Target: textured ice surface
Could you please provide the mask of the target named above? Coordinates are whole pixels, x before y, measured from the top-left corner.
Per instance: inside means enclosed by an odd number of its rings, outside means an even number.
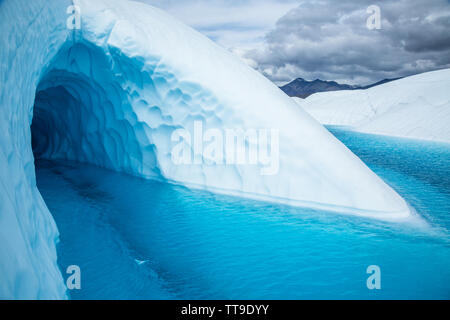
[[[140,3],[112,0],[78,0],[73,2],[82,9],[82,30],[68,30],[66,9],[73,1],[16,0],[0,2],[0,26],[2,35],[0,46],[0,146],[0,272],[2,276],[0,298],[65,298],[64,284],[56,263],[55,243],[58,237],[57,228],[36,187],[31,140],[37,155],[45,158],[77,160],[144,177],[155,178],[214,191],[314,207],[383,219],[407,218],[409,211],[404,200],[371,171],[341,143],[268,80],[208,39],[156,9]],[[171,133],[180,127],[191,130],[195,120],[203,121],[205,128],[280,129],[280,171],[276,175],[262,176],[258,167],[242,165],[226,166],[194,165],[175,165],[171,158]]]
[[[450,69],[436,71],[420,74],[395,81],[365,90],[319,93],[311,96],[306,99],[295,99],[304,109],[320,122],[324,124],[348,126],[357,131],[410,138],[450,142]]]

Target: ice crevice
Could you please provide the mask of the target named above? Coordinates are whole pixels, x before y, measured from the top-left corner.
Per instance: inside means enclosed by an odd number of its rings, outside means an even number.
[[[74,4],[82,9],[82,30],[68,30],[66,9],[72,2],[64,0],[16,0],[0,3],[0,29],[9,36],[0,38],[0,209],[0,272],[5,280],[0,285],[0,298],[65,298],[67,293],[56,260],[57,227],[36,186],[34,157],[79,161],[134,175],[237,196],[311,207],[380,219],[401,220],[409,217],[410,211],[405,201],[341,143],[272,83],[231,54],[200,34],[157,9],[141,3],[118,0],[74,0]],[[205,129],[279,129],[279,171],[273,175],[261,175],[260,167],[252,165],[173,164],[171,134],[178,128],[193,132],[195,121],[201,121]]]

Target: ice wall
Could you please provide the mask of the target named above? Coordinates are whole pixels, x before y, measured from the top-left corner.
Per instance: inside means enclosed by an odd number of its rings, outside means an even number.
[[[65,13],[70,1],[56,1],[50,5],[44,0],[34,1],[0,1],[0,180],[0,298],[7,299],[19,298],[26,299],[58,299],[66,296],[64,283],[56,262],[56,254],[55,243],[58,237],[58,232],[53,219],[36,187],[33,157],[31,145],[30,125],[37,84],[44,68],[66,39],[65,24]]]
[[[342,144],[268,80],[236,58],[203,36],[156,9],[140,3],[115,0],[78,0],[73,3],[81,8],[81,30],[68,30],[66,9],[72,2],[59,0],[47,1],[17,1],[0,2],[1,49],[0,150],[0,242],[0,272],[7,281],[0,284],[0,298],[64,298],[66,293],[56,263],[55,243],[58,237],[56,226],[36,187],[34,172],[32,145],[37,156],[81,161],[144,177],[153,178],[223,193],[313,207],[382,219],[401,219],[410,215],[406,203]],[[279,129],[279,173],[263,176],[259,167],[252,165],[176,165],[172,159],[171,135],[175,129],[184,128],[192,132],[195,121],[201,121],[205,128]]]

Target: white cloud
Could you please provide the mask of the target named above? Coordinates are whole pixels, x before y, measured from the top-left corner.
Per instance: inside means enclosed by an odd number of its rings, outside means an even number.
[[[287,12],[299,3],[295,0],[188,0],[139,0],[163,9],[195,29],[203,33],[221,45],[229,49],[242,48],[254,48],[263,43],[266,35],[275,25],[276,21]]]
[[[300,77],[311,79],[319,78],[354,84],[364,84],[386,78],[392,78],[441,68],[450,67],[450,2],[446,0],[379,0],[374,2],[381,7],[382,30],[367,30],[366,21],[369,15],[366,11],[368,6],[374,4],[373,0],[197,0],[139,0],[161,8],[209,37],[218,43],[241,57],[248,63],[279,84]]]

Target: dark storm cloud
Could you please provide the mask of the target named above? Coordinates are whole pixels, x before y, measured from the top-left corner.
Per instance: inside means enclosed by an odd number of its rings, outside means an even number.
[[[274,81],[288,81],[297,77],[330,79],[356,83],[364,83],[382,79],[407,75],[437,69],[450,67],[450,3],[446,0],[424,0],[376,1],[324,0],[316,1],[305,1],[278,20],[275,28],[267,34],[265,47],[246,52],[245,58],[253,60],[258,69]],[[371,5],[378,5],[381,10],[381,30],[369,30],[366,26],[367,18],[371,15],[365,11]]]

